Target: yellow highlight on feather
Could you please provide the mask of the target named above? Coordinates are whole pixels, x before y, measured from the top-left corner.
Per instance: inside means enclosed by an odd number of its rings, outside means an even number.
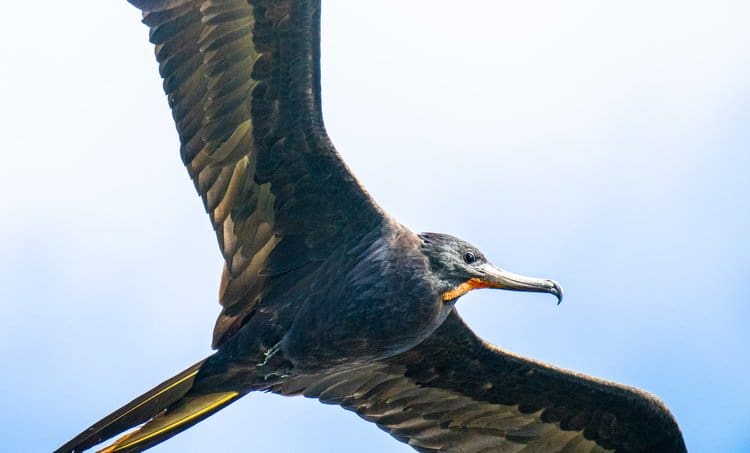
[[[135,447],[162,434],[166,433],[170,431],[194,420],[204,414],[220,407],[241,395],[239,392],[226,392],[212,395],[203,395],[204,398],[213,396],[215,398],[195,411],[188,413],[186,417],[179,418],[173,422],[152,432],[147,433],[143,436],[138,436],[144,429],[148,427],[148,424],[158,420],[159,415],[153,419],[137,431],[124,435],[113,444],[97,453],[113,453]],[[170,413],[166,413],[161,416],[168,416]]]
[[[170,385],[159,391],[150,397],[139,404],[134,406],[129,410],[122,415],[123,417],[133,412],[141,407],[147,403],[151,401],[170,390],[178,386],[188,380],[194,378],[197,374],[199,370],[197,369],[176,381]]]

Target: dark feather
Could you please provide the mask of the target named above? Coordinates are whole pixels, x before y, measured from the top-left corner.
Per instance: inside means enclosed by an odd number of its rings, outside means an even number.
[[[588,452],[611,450],[622,452],[686,452],[680,430],[671,414],[658,398],[640,390],[601,380],[520,357],[483,342],[468,328],[454,311],[436,332],[417,347],[383,363],[322,376],[301,376],[276,387],[274,391],[283,394],[302,394],[331,403],[340,404],[419,450],[428,452],[447,451],[473,452],[486,451]]]
[[[253,313],[262,293],[274,276],[321,260],[346,241],[353,242],[383,221],[382,213],[345,166],[326,135],[321,118],[318,53],[320,4],[316,1],[261,0],[203,1],[133,1],[144,13],[144,23],[151,28],[151,41],[157,45],[156,54],[182,145],[180,153],[211,218],[226,264],[221,303],[225,308],[216,325],[213,346],[218,347]]]

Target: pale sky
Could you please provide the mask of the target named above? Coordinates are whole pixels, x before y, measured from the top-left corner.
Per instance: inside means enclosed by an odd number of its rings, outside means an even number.
[[[328,131],[347,163],[381,205],[412,230],[449,232],[478,245],[495,263],[516,272],[559,280],[567,291],[562,306],[542,295],[485,291],[462,298],[458,309],[479,335],[504,348],[558,365],[646,389],[660,396],[675,414],[691,451],[750,451],[750,332],[750,309],[746,288],[750,263],[750,132],[750,3],[742,1],[465,1],[396,1],[362,2],[323,0],[323,104]],[[4,451],[50,451],[117,407],[209,353],[222,263],[208,219],[179,160],[178,143],[147,35],[137,10],[121,0],[75,2],[15,2],[6,8],[0,39],[3,61],[0,72],[3,212],[0,219],[0,354],[6,362],[0,377],[0,443]],[[413,451],[349,412],[309,400],[258,394],[247,397],[152,451],[403,452]]]

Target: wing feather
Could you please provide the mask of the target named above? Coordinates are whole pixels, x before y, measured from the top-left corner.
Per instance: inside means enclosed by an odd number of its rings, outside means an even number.
[[[264,0],[130,0],[144,12],[143,22],[150,27],[150,36],[181,143],[181,157],[211,219],[225,264],[219,300],[224,307],[214,330],[215,348],[236,332],[261,302],[274,275],[324,259],[345,241],[355,241],[383,221],[383,214],[344,165],[325,132],[321,116],[319,85],[319,32],[320,6],[319,1]]]
[[[353,411],[420,451],[491,452],[639,452],[643,451],[686,452],[680,429],[666,407],[655,397],[645,392],[532,361],[506,352],[477,338],[454,311],[434,334],[417,347],[385,362],[322,376],[300,376],[271,389],[280,394],[303,394]]]

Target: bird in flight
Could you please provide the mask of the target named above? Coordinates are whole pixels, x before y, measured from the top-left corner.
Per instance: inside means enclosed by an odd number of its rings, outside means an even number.
[[[143,12],[181,143],[180,155],[209,215],[225,263],[220,284],[221,311],[213,333],[214,354],[179,373],[91,426],[56,451],[80,452],[136,427],[105,448],[104,452],[140,451],[167,440],[252,391],[268,391],[283,395],[303,395],[350,410],[421,452],[600,452],[682,452],[686,447],[673,416],[658,398],[640,390],[550,366],[509,353],[478,338],[455,311],[456,300],[473,289],[488,288],[549,293],[561,300],[563,291],[557,282],[514,274],[491,264],[475,246],[446,234],[411,232],[381,209],[351,173],[328,138],[322,121],[320,91],[320,0],[128,0]]]

